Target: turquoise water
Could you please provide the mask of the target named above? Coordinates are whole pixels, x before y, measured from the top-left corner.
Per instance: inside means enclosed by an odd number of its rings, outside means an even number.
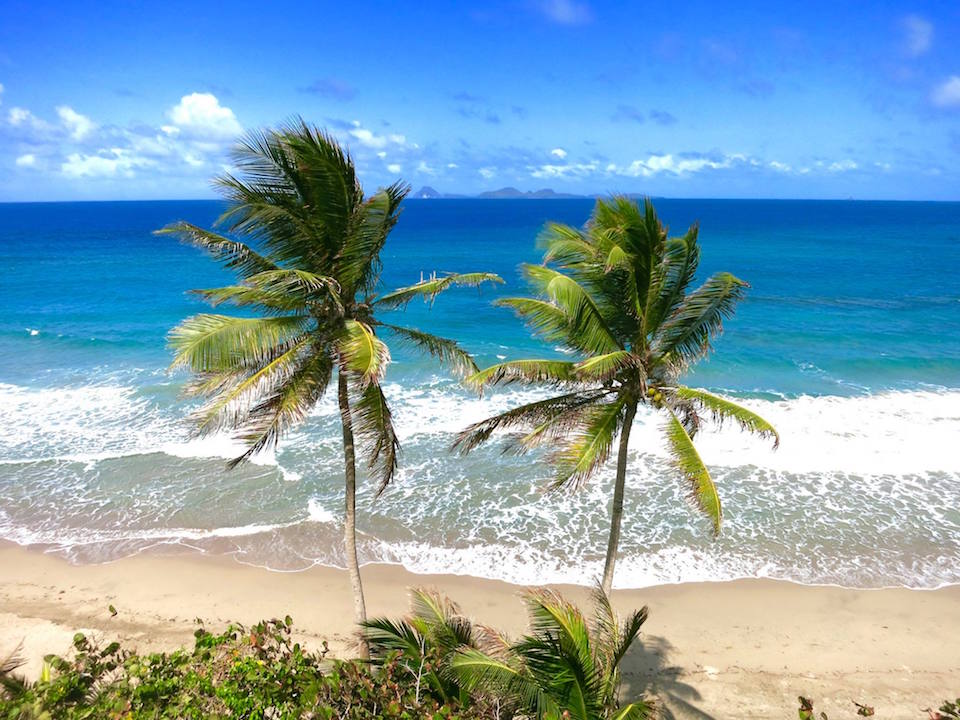
[[[862,586],[902,585],[930,587],[960,581],[960,284],[960,203],[658,200],[660,216],[677,232],[700,220],[704,273],[726,269],[751,282],[751,290],[712,356],[688,380],[738,398],[776,423],[784,440],[778,452],[730,427],[697,439],[725,501],[726,525],[718,541],[690,510],[659,446],[657,419],[641,416],[632,447],[619,586],[751,576]],[[149,232],[177,218],[208,226],[221,209],[216,202],[0,204],[0,260],[5,271],[0,313],[0,536],[90,563],[150,549],[235,553],[238,559],[282,570],[341,563],[338,517],[342,506],[339,432],[333,401],[328,401],[272,455],[230,473],[222,460],[237,451],[229,437],[191,440],[178,393],[184,377],[166,374],[165,333],[181,318],[204,309],[185,290],[224,284],[230,277],[200,252]],[[394,406],[404,445],[401,472],[388,492],[376,502],[366,484],[359,496],[362,559],[402,563],[414,571],[460,572],[521,582],[587,581],[601,569],[612,469],[577,494],[544,495],[549,470],[540,459],[503,458],[495,445],[462,459],[445,452],[453,434],[467,423],[541,392],[510,389],[477,400],[432,366],[396,347],[385,390]],[[383,254],[386,287],[416,282],[422,272],[489,269],[508,279],[504,288],[448,293],[432,307],[413,304],[404,321],[459,340],[485,365],[500,359],[561,354],[531,338],[508,311],[490,305],[499,294],[523,292],[517,265],[538,259],[535,236],[546,219],[581,224],[591,209],[588,200],[512,201],[410,201]]]

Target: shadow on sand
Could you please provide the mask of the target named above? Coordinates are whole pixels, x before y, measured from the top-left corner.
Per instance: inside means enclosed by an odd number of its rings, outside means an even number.
[[[702,700],[700,693],[692,686],[681,680],[682,668],[668,664],[672,645],[663,637],[644,634],[624,659],[622,665],[623,688],[620,695],[625,700],[645,695],[657,698],[659,717],[665,720],[715,720],[713,716],[699,709],[695,704]]]

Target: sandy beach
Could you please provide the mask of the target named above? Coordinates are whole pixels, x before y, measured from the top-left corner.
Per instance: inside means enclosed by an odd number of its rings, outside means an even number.
[[[812,697],[832,718],[854,717],[852,700],[874,704],[879,718],[923,717],[922,709],[960,692],[960,651],[949,639],[960,636],[960,586],[925,592],[902,589],[864,590],[806,586],[767,580],[743,580],[723,583],[694,583],[614,592],[614,603],[623,610],[647,603],[651,617],[643,629],[643,649],[628,658],[624,673],[628,692],[640,687],[655,693],[676,718],[794,718],[797,694]],[[191,643],[197,617],[216,629],[233,620],[249,623],[265,617],[292,615],[301,640],[317,648],[326,639],[335,655],[349,652],[351,603],[346,572],[321,566],[298,573],[278,573],[239,564],[230,558],[187,553],[147,554],[102,565],[78,566],[38,551],[3,543],[0,547],[0,651],[24,642],[28,674],[37,673],[43,653],[68,651],[73,633],[79,629],[138,648],[163,650]],[[371,565],[363,569],[370,615],[405,613],[407,587],[435,587],[456,600],[470,617],[517,635],[525,628],[518,586],[464,576],[412,574],[397,566]],[[577,601],[586,600],[585,588],[562,585],[559,589]],[[118,612],[114,618],[107,609],[112,603]]]

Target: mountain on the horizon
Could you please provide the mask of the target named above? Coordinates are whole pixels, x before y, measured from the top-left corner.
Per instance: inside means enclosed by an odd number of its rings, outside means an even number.
[[[513,187],[505,187],[498,190],[483,192],[476,196],[480,198],[487,198],[491,199],[498,198],[549,199],[578,198],[583,196],[574,194],[564,193],[558,193],[549,188],[546,188],[534,191],[521,191]]]
[[[421,199],[428,199],[441,198],[442,196],[437,190],[430,186],[424,186],[414,193],[411,193],[409,197]]]
[[[424,186],[407,196],[414,199],[452,199],[473,197],[485,199],[511,199],[515,198],[524,199],[550,199],[581,198],[587,196],[565,193],[559,193],[549,188],[532,191],[522,191],[514,187],[506,187],[495,190],[482,192],[474,196],[450,193],[443,193],[430,186]]]

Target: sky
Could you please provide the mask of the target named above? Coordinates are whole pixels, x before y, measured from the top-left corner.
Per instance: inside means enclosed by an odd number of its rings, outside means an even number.
[[[624,192],[676,197],[916,199],[960,200],[960,2],[796,2],[604,2],[585,0],[494,0],[490,2],[182,2],[146,3],[0,1],[0,201],[214,198],[210,178],[230,169],[229,148],[246,128],[273,127],[296,115],[328,129],[348,147],[369,190],[403,177],[416,189],[428,184],[441,192],[469,194],[505,186],[586,194]]]

